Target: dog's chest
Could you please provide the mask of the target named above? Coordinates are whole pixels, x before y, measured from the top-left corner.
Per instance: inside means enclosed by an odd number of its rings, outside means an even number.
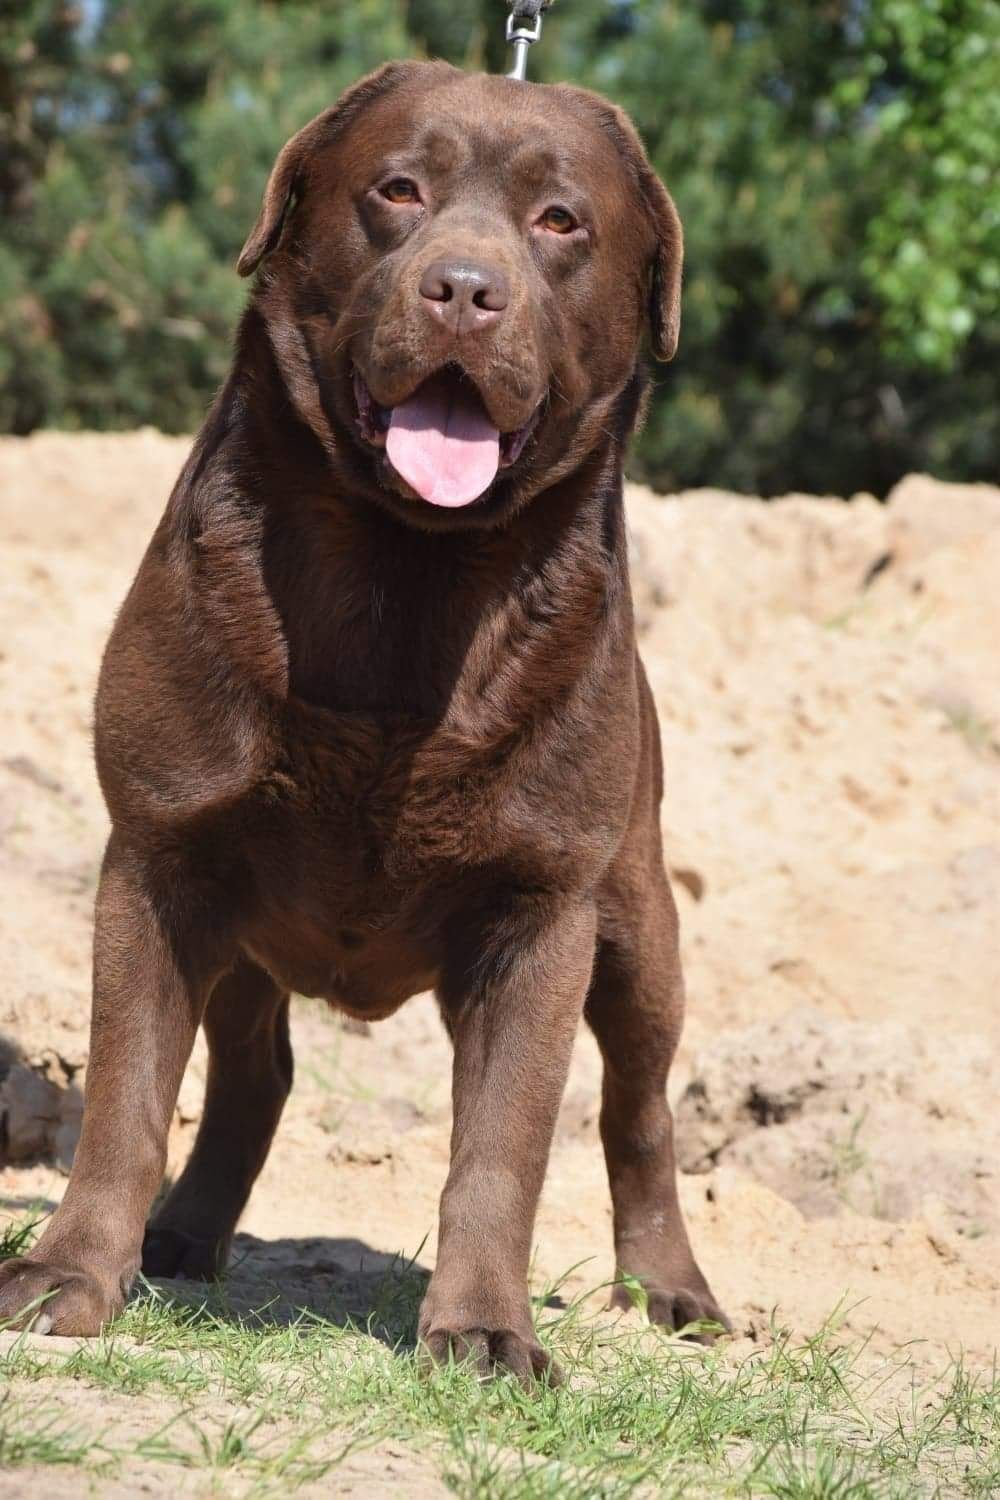
[[[560,856],[542,819],[533,815],[511,750],[462,743],[453,731],[365,714],[311,713],[304,709],[294,716],[279,764],[255,796],[244,848],[256,895],[250,949],[275,975],[300,992],[326,996],[361,1016],[385,1014],[413,992],[436,982],[449,922],[488,888],[495,900],[507,886],[537,882]]]
[[[285,845],[303,843],[314,857],[342,868],[354,885],[407,883],[497,854],[499,844],[517,839],[517,768],[510,747],[463,741],[453,729],[394,714],[311,712],[303,707],[293,718],[281,758],[267,789],[277,835]]]
[[[308,866],[327,872],[326,882],[369,892],[371,902],[395,901],[397,892],[454,878],[487,863],[496,871],[515,866],[532,882],[539,877],[533,866],[551,854],[547,809],[558,804],[569,778],[583,770],[594,748],[564,729],[577,712],[571,691],[560,694],[561,662],[533,661],[540,645],[520,609],[485,617],[464,633],[449,623],[440,599],[405,619],[387,604],[376,628],[368,616],[342,614],[325,634],[291,652],[292,668],[280,750],[267,787],[275,839],[288,851],[308,849]],[[564,850],[585,811],[562,807],[558,837]],[[559,701],[563,733],[553,735],[550,697]]]
[[[608,740],[579,659],[581,632],[557,612],[509,605],[497,610],[458,608],[456,586],[443,585],[403,617],[400,589],[388,590],[378,616],[342,604],[325,620],[289,627],[289,689],[274,755],[255,791],[242,848],[253,875],[258,951],[300,991],[343,995],[354,987],[382,993],[429,984],[454,928],[503,903],[506,890],[586,887],[606,850],[620,809],[603,766]],[[362,598],[362,591],[341,578],[342,596]]]

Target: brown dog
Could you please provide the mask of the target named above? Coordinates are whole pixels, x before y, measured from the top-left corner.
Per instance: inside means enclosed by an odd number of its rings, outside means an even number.
[[[650,1316],[669,1326],[724,1318],[692,1256],[678,1206],[666,1081],[683,1017],[676,916],[660,853],[661,763],[654,707],[635,648],[622,503],[622,454],[642,397],[637,351],[646,320],[659,358],[673,356],[678,330],[682,230],[625,116],[593,94],[461,73],[443,64],[392,64],[359,83],[280,152],[238,269],[263,269],[239,331],[233,370],[209,415],[114,627],[97,696],[97,763],[113,825],[97,900],[92,1037],[83,1132],[65,1198],[30,1256],[0,1266],[0,1315],[64,1334],[92,1334],[118,1312],[141,1261],[151,1275],[217,1273],[273,1135],[290,1085],[289,992],[323,997],[355,1017],[383,1018],[415,992],[434,987],[454,1048],[454,1126],[436,1266],[421,1312],[420,1337],[435,1358],[457,1350],[528,1379],[549,1367],[533,1332],[526,1278],[536,1208],[578,1018],[586,1015],[605,1057],[601,1129],[614,1204],[617,1267],[647,1284]],[[211,1047],[205,1112],[190,1162],[144,1236],[180,1080],[199,1022]]]

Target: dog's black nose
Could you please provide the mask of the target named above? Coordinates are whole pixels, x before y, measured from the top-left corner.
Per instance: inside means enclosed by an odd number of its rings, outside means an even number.
[[[426,268],[420,282],[420,295],[428,314],[459,336],[489,328],[497,322],[509,302],[509,285],[505,274],[494,266],[459,259],[435,261]]]

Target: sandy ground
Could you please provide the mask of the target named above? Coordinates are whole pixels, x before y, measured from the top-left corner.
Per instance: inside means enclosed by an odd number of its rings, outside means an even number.
[[[1000,1041],[1000,491],[910,478],[883,505],[794,497],[769,505],[705,491],[661,501],[634,489],[629,496],[641,641],[660,711],[668,772],[664,828],[680,906],[691,1004],[674,1082],[686,1209],[700,1258],[742,1339],[763,1337],[769,1318],[809,1332],[846,1297],[848,1329],[887,1347],[918,1339],[930,1365],[960,1349],[989,1361],[1000,1329],[1000,1184],[998,1180]],[[0,1011],[0,1117],[9,1160],[0,1172],[0,1212],[59,1198],[77,1126],[89,1004],[90,912],[106,826],[90,758],[91,699],[102,643],[185,453],[185,441],[142,432],[124,436],[50,434],[0,443],[0,531],[3,553],[0,695],[6,723],[0,760],[0,949],[3,959]],[[245,1219],[237,1286],[248,1300],[277,1286],[288,1305],[320,1305],[332,1282],[354,1279],[362,1308],[366,1277],[399,1250],[433,1264],[436,1203],[447,1164],[450,1055],[431,1000],[422,996],[366,1036],[349,1034],[318,1004],[300,1001],[294,1018],[298,1085]],[[595,1124],[600,1072],[591,1038],[580,1035],[537,1228],[538,1277],[569,1274],[573,1292],[610,1274],[610,1208]],[[175,1165],[191,1145],[204,1061],[197,1052],[183,1090],[171,1147]]]

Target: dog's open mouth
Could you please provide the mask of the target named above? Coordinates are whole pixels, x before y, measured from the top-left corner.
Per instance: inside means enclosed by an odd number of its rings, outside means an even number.
[[[501,433],[490,419],[476,386],[457,369],[449,366],[426,379],[408,399],[389,409],[376,402],[357,368],[353,372],[358,428],[365,442],[384,449],[395,471],[416,494],[431,504],[452,508],[468,505],[488,491],[499,469],[511,466],[518,458],[537,423],[541,408],[537,407],[528,422],[513,432]]]

